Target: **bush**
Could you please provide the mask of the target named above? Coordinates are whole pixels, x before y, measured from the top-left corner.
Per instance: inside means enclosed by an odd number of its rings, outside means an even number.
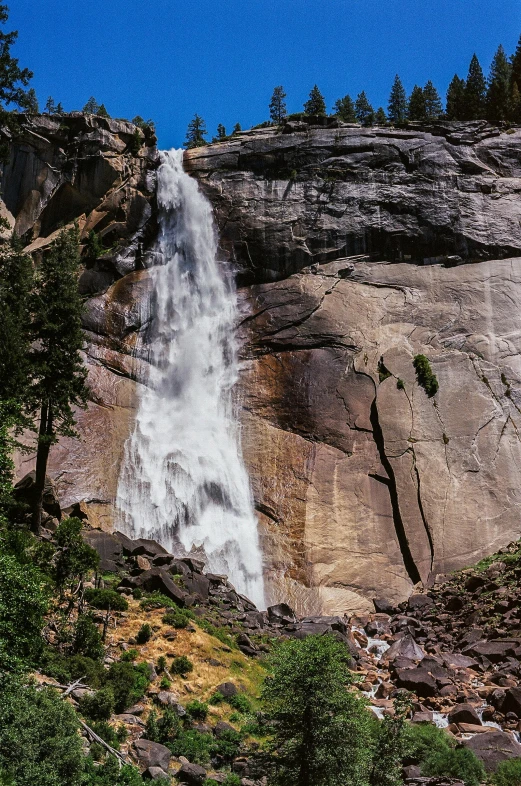
[[[167,747],[171,750],[172,754],[177,757],[184,756],[191,762],[204,766],[209,764],[212,751],[214,747],[214,739],[212,735],[208,734],[202,734],[193,729],[180,732],[174,740],[168,743]]]
[[[124,611],[128,610],[128,601],[121,595],[113,590],[107,589],[102,589],[86,588],[84,595],[85,601],[93,608],[101,610],[107,610]]]
[[[146,738],[158,743],[165,744],[177,738],[181,730],[181,723],[179,718],[175,711],[168,706],[158,720],[156,711],[152,710],[148,716],[145,733]]]
[[[45,674],[63,683],[67,683],[81,678],[87,684],[93,688],[97,689],[101,686],[105,677],[105,671],[101,663],[85,656],[81,655],[66,656],[49,647],[46,646],[39,661],[40,670]]]
[[[224,762],[228,764],[232,763],[233,759],[237,757],[239,753],[239,749],[242,741],[242,734],[232,729],[229,729],[222,732],[216,740],[213,753],[221,757]]]
[[[82,524],[81,520],[72,517],[63,520],[59,525],[55,534],[55,539],[58,547],[53,576],[57,587],[62,591],[68,584],[78,581],[90,571],[96,570],[99,564],[99,557],[96,551],[84,542],[81,536]]]
[[[414,762],[419,764],[423,762],[430,753],[439,751],[443,752],[449,749],[453,743],[446,732],[429,723],[416,723],[407,725],[407,731],[409,754],[411,758]]]
[[[224,696],[218,691],[217,691],[209,698],[208,703],[211,705],[219,705],[223,703],[224,701]]]
[[[71,705],[63,701],[58,693],[48,688],[39,689],[3,675],[0,679],[0,771],[11,777],[14,784],[26,786],[79,786],[84,759],[82,752],[81,739],[78,733],[79,725],[75,711]]]
[[[164,672],[167,666],[167,662],[165,656],[159,656],[156,666],[157,666],[157,672],[160,673]]]
[[[114,710],[114,693],[108,688],[104,688],[91,695],[87,694],[82,697],[79,701],[79,708],[81,713],[90,720],[99,721],[104,721],[109,720]]]
[[[477,757],[473,751],[468,748],[463,747],[459,748],[449,748],[444,751],[434,751],[429,754],[421,766],[421,771],[423,775],[449,777],[461,780],[468,786],[478,786],[485,778],[485,771],[482,763]]]
[[[196,698],[187,704],[185,709],[188,714],[192,719],[197,720],[206,720],[208,713],[208,705],[199,701]]]
[[[115,707],[115,711],[119,713],[123,712],[142,698],[149,684],[149,672],[147,663],[136,666],[128,662],[121,661],[111,664],[107,674],[106,685],[111,688],[114,695]]]
[[[177,674],[185,678],[187,674],[193,671],[193,664],[187,656],[183,655],[174,657],[170,669],[173,674]]]
[[[243,694],[237,693],[229,698],[228,701],[229,704],[240,713],[247,714],[252,712],[252,706],[250,700]]]
[[[90,723],[93,731],[115,750],[119,750],[120,744],[119,736],[114,728],[108,724],[106,720],[101,720]]]
[[[91,757],[86,758],[85,769],[82,782],[82,786],[145,786],[146,783],[141,777],[138,769],[131,765],[126,765],[120,766],[117,760],[114,756],[109,756],[105,762],[100,765],[95,765]],[[170,783],[170,779],[156,779],[154,782],[155,786],[168,786]]]
[[[180,610],[174,609],[168,609],[166,613],[163,615],[162,620],[163,624],[172,626],[177,629],[186,628],[189,622],[189,617],[185,613]]]
[[[148,623],[144,623],[139,630],[136,636],[136,642],[139,644],[144,644],[151,640],[152,634],[152,628]]]
[[[157,608],[165,607],[171,610],[172,600],[164,595],[158,592],[154,592],[144,598],[140,602],[140,608],[146,611]]]
[[[160,689],[163,690],[169,690],[171,686],[171,682],[165,674],[161,679],[160,682]]]
[[[437,393],[439,386],[438,381],[435,375],[432,371],[429,361],[426,356],[422,354],[419,354],[414,357],[413,363],[416,373],[418,384],[423,387],[429,397],[433,397]]]
[[[521,786],[521,758],[514,758],[501,762],[498,766],[495,773],[492,777],[493,786]]]
[[[120,660],[124,662],[133,662],[138,658],[139,653],[136,649],[132,648],[127,650],[120,655]]]
[[[104,654],[104,649],[101,637],[98,628],[90,614],[83,614],[78,617],[74,630],[74,636],[72,646],[73,653],[83,655],[96,661],[101,659]]]

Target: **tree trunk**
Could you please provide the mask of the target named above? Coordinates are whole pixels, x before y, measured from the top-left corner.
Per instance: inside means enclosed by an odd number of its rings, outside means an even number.
[[[42,405],[38,438],[35,483],[35,494],[33,520],[33,530],[38,534],[41,528],[43,500],[48,459],[51,444],[53,421],[52,405],[48,402],[44,402]]]

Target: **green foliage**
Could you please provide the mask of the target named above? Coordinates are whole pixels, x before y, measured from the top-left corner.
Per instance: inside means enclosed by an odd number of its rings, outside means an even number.
[[[160,681],[160,686],[161,690],[169,690],[171,686],[171,681],[165,676],[163,676]]]
[[[111,118],[104,104],[102,103],[98,108],[96,112],[96,116],[102,117],[107,119]]]
[[[6,128],[12,133],[18,129],[18,119],[15,113],[9,112],[6,107],[13,104],[23,109],[29,107],[31,100],[24,89],[28,84],[33,75],[28,69],[21,69],[16,58],[11,57],[11,48],[15,43],[18,35],[16,31],[6,33],[0,29],[0,126]],[[4,4],[0,4],[0,25],[4,25],[8,19],[8,7]],[[6,160],[9,153],[9,145],[3,142],[0,146],[0,159]]]
[[[141,777],[138,769],[130,765],[126,765],[120,766],[117,760],[114,756],[110,756],[101,765],[97,766],[90,757],[86,759],[84,772],[82,782],[82,786],[145,786],[145,782]],[[170,779],[156,779],[153,783],[157,786],[168,786]]]
[[[372,786],[402,786],[402,762],[408,752],[409,744],[406,720],[411,708],[411,701],[408,695],[403,693],[398,695],[394,702],[394,716],[385,716],[379,725],[373,757],[373,766],[370,781]]]
[[[434,777],[442,776],[462,780],[468,786],[477,786],[485,780],[485,773],[483,765],[472,750],[464,747],[454,748],[449,747],[443,750],[431,751],[420,766],[422,774]]]
[[[435,375],[432,371],[429,361],[426,356],[422,354],[419,354],[414,357],[413,364],[416,371],[417,380],[419,385],[422,386],[429,397],[433,397],[437,393],[439,386],[438,381]]]
[[[496,786],[521,786],[521,758],[514,758],[501,762],[498,766],[492,778],[492,783]]]
[[[166,657],[162,655],[158,658],[156,666],[157,670],[158,673],[162,673],[166,669],[167,665]]]
[[[271,121],[279,126],[287,115],[287,110],[285,100],[286,94],[282,85],[281,85],[274,88],[269,107]]]
[[[177,674],[185,678],[189,672],[193,671],[193,664],[189,658],[184,655],[174,657],[172,662],[170,671],[174,674]]]
[[[204,766],[209,764],[215,745],[213,735],[200,733],[192,729],[180,731],[175,738],[166,745],[175,757],[184,756],[191,762]]]
[[[128,601],[121,595],[113,590],[105,589],[87,588],[84,593],[84,600],[93,608],[101,610],[107,610],[126,611],[128,608]]]
[[[14,405],[23,401],[27,392],[28,380],[30,370],[29,361],[29,352],[31,339],[30,324],[30,299],[34,281],[31,257],[20,250],[16,243],[5,243],[0,246],[0,309],[2,316],[0,323],[0,399],[4,408],[2,422],[8,413],[12,417],[20,412]],[[11,407],[6,406],[11,399]],[[17,425],[14,419],[11,425]]]
[[[203,138],[208,134],[204,120],[196,113],[190,122],[187,129],[186,139],[184,145],[185,149],[190,149],[206,145],[207,141]]]
[[[147,664],[145,663],[135,666],[128,662],[121,661],[111,664],[107,674],[106,685],[111,688],[114,695],[115,705],[115,711],[119,713],[123,712],[142,698],[149,684],[149,673]]]
[[[316,83],[310,92],[308,101],[305,102],[304,107],[304,113],[309,116],[326,116],[326,106],[324,98]]]
[[[30,565],[21,565],[14,556],[7,554],[0,554],[0,670],[12,670],[29,666],[37,659],[42,650],[43,644],[41,633],[48,604],[48,595],[44,588],[43,578],[39,570]]]
[[[82,112],[85,114],[97,114],[100,108],[100,106],[94,97],[95,96],[91,96],[83,107]]]
[[[337,100],[334,106],[334,112],[338,119],[344,122],[351,123],[355,123],[357,122],[354,103],[349,95],[345,95],[344,97]]]
[[[270,657],[273,676],[266,679],[262,692],[262,700],[269,722],[268,731],[269,749],[272,753],[273,769],[272,783],[321,786],[359,786],[367,782],[370,760],[370,719],[363,700],[346,688],[353,682],[348,666],[349,657],[344,645],[330,635],[281,642]]]
[[[397,381],[397,389],[401,390],[405,390],[405,385],[404,381],[400,378],[398,378]]]
[[[203,618],[198,618],[197,623],[204,631],[232,649],[237,649],[237,644],[232,636],[227,631],[220,627],[214,625]]]
[[[133,156],[137,156],[142,148],[143,142],[142,134],[140,132],[139,128],[136,128],[133,133],[131,140],[129,144],[129,151]]]
[[[485,115],[486,81],[480,64],[476,55],[474,54],[471,61],[465,86],[464,107],[464,117],[461,119],[470,120],[483,119]]]
[[[138,650],[132,648],[127,650],[121,654],[120,660],[124,662],[134,662],[137,658],[139,654]]]
[[[167,609],[167,613],[171,611],[177,611],[177,609],[172,607],[172,600],[159,592],[154,592],[140,600],[140,608],[146,611],[157,608],[166,607]],[[188,615],[188,612],[184,610],[179,610],[180,614]]]
[[[88,235],[85,245],[85,257],[89,260],[94,261],[103,255],[104,249],[101,241],[98,234],[93,230],[91,230]]]
[[[72,644],[72,653],[85,656],[95,661],[100,660],[104,654],[104,649],[101,638],[101,635],[95,622],[90,614],[83,614],[78,617],[74,630],[74,636]]]
[[[189,623],[189,618],[185,612],[179,609],[172,609],[167,610],[162,619],[163,624],[172,626],[177,629],[186,628]]]
[[[114,711],[114,694],[110,688],[102,688],[91,695],[87,694],[82,697],[79,701],[79,708],[81,713],[86,717],[94,721],[108,721]]]
[[[149,714],[146,725],[145,734],[146,738],[162,744],[166,744],[177,738],[181,731],[181,721],[173,708],[167,707],[158,719],[157,714],[153,709]]]
[[[139,644],[144,644],[150,641],[153,632],[151,626],[147,623],[143,623],[136,635],[136,642]]]
[[[491,122],[496,123],[508,120],[510,116],[511,74],[512,67],[506,55],[504,48],[500,45],[495,54],[492,63],[489,76],[486,97],[486,118]]]
[[[381,383],[391,376],[392,376],[391,372],[386,367],[382,356],[378,363],[378,370],[379,382]]]
[[[364,127],[371,127],[374,121],[374,110],[372,106],[369,102],[365,91],[362,91],[357,97],[355,104],[355,113],[357,121]]]
[[[374,124],[378,126],[383,126],[387,125],[388,121],[387,116],[383,107],[379,107],[376,111],[374,117]]]
[[[447,90],[446,103],[446,114],[449,120],[462,120],[465,115],[465,80],[460,78],[457,74],[455,74]]]
[[[423,89],[419,85],[414,85],[409,98],[408,105],[408,117],[410,121],[423,121],[426,117],[426,103]]]
[[[13,778],[14,784],[26,786],[78,786],[80,782],[83,758],[77,718],[73,708],[54,691],[48,688],[40,689],[2,675],[0,679],[0,769]]]
[[[406,93],[398,73],[395,77],[391,91],[388,106],[388,117],[390,122],[394,124],[401,124],[405,122],[407,118],[407,111],[408,109]]]
[[[185,709],[189,716],[194,720],[206,720],[208,713],[208,705],[205,703],[203,703],[196,699],[194,699],[187,704]]]
[[[208,703],[211,705],[220,705],[224,700],[224,696],[218,691],[217,691],[209,698]]]
[[[425,103],[425,116],[427,121],[432,121],[437,119],[442,115],[443,109],[440,97],[437,90],[430,79],[423,88],[423,95]]]
[[[252,706],[250,701],[245,695],[241,693],[237,693],[228,699],[228,703],[235,709],[239,712],[245,714],[252,712]]]
[[[27,112],[33,114],[39,114],[39,106],[37,97],[36,92],[34,88],[29,88],[26,94],[25,107]]]
[[[93,548],[84,542],[81,536],[82,524],[80,519],[72,517],[61,521],[55,533],[55,540],[58,546],[53,571],[53,577],[57,588],[62,591],[66,586],[81,581],[89,571],[96,570],[99,564],[99,556]]]

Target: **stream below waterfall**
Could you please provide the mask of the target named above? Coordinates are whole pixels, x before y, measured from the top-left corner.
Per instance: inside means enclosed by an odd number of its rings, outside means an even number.
[[[203,551],[208,571],[227,575],[238,591],[250,597],[259,608],[264,608],[262,558],[248,475],[242,458],[239,428],[232,395],[239,371],[236,340],[237,304],[233,275],[219,262],[217,239],[211,205],[199,189],[197,182],[183,171],[183,151],[162,152],[157,185],[160,231],[153,263],[149,270],[153,292],[141,318],[144,328],[139,350],[148,362],[147,384],[140,386],[134,428],[126,442],[116,502],[119,527],[130,536],[155,539],[175,554]]]

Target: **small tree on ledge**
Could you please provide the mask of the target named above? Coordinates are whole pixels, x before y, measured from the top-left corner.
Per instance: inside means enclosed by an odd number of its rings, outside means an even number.
[[[187,149],[192,149],[198,147],[204,146],[208,143],[204,138],[207,134],[207,130],[203,118],[196,113],[188,126],[184,147]]]
[[[317,85],[314,85],[309,95],[309,99],[304,105],[304,111],[306,115],[313,116],[326,116],[326,107],[325,100]]]
[[[271,120],[276,124],[280,125],[286,116],[287,112],[285,100],[286,96],[283,86],[278,86],[274,88],[269,107]]]

